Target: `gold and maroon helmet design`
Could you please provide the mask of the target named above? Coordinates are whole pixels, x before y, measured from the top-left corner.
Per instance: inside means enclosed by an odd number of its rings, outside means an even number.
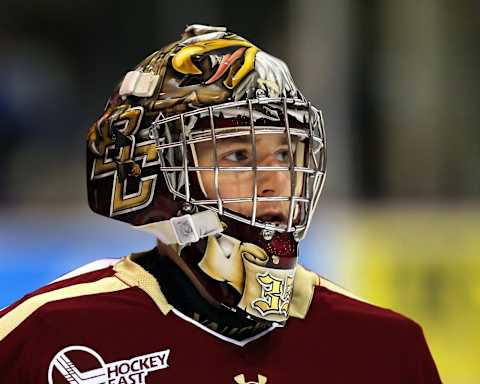
[[[126,74],[109,100],[104,112],[89,130],[87,140],[87,188],[90,207],[99,214],[129,223],[138,228],[154,233],[163,244],[179,244],[178,251],[195,275],[200,267],[212,280],[228,282],[240,295],[236,299],[222,297],[214,287],[209,291],[217,302],[227,303],[229,307],[239,306],[251,315],[276,321],[286,318],[297,255],[297,244],[308,228],[324,182],[326,168],[325,155],[325,134],[321,113],[306,100],[297,89],[285,63],[263,51],[250,42],[222,27],[192,25],[187,27],[180,40],[155,52]],[[216,154],[216,144],[223,140],[235,138],[249,139],[254,154],[257,135],[281,135],[288,144],[287,164],[282,167],[259,166],[255,161],[248,166],[226,168],[220,166],[216,157],[212,164],[199,165],[196,149],[201,143],[211,143]],[[253,177],[251,194],[229,198],[221,195],[218,180],[222,172],[249,172]],[[289,172],[289,196],[262,196],[257,189],[257,179],[262,173],[272,171]],[[248,288],[249,280],[235,274],[227,278],[211,267],[217,262],[219,252],[211,250],[223,247],[230,252],[237,252],[241,264],[231,267],[256,274],[256,287]],[[263,284],[275,284],[282,287],[282,312],[271,313],[268,308],[261,310],[262,299],[257,297],[250,303],[241,295],[244,290],[261,290]],[[283,224],[269,222],[267,217],[258,217],[257,207],[266,202],[289,205]],[[215,196],[207,196],[201,172],[213,172]],[[235,203],[250,203],[250,214],[241,214],[228,207]],[[268,267],[277,270],[277,274],[268,272]]]
[[[150,137],[151,123],[160,116],[170,116],[211,105],[227,102],[234,97],[240,98],[239,90],[233,91],[245,77],[254,71],[254,61],[258,48],[242,38],[219,27],[190,26],[185,32],[181,41],[171,44],[149,56],[132,71],[128,72],[108,102],[105,112],[90,128],[87,139],[88,147],[87,176],[89,204],[96,213],[138,225],[174,217],[181,206],[181,201],[164,200],[160,197],[168,194],[163,181],[158,181],[159,161],[155,140]]]

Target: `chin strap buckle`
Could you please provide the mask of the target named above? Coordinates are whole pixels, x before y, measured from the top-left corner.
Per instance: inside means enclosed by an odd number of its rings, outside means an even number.
[[[153,234],[163,243],[168,245],[173,244],[183,245],[196,242],[205,237],[216,234],[221,233],[224,229],[216,213],[212,211],[207,210],[198,213],[185,215],[177,217],[172,217],[171,219],[134,227],[136,229],[148,232]]]
[[[195,227],[193,219],[191,215],[188,214],[183,216],[177,217],[173,217],[169,220],[170,222],[178,244],[183,245],[190,243],[194,243],[198,241],[200,237]]]

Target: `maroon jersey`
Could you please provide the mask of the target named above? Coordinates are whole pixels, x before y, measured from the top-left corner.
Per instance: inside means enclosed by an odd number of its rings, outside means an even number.
[[[330,283],[298,266],[291,308],[291,316],[285,327],[272,327],[246,340],[238,341],[215,332],[215,324],[201,324],[177,311],[167,302],[156,279],[128,257],[99,269],[97,263],[77,274],[71,274],[40,289],[0,312],[0,377],[2,383],[42,384],[73,383],[93,384],[242,383],[274,384],[287,383],[375,383],[388,384],[441,383],[420,326],[411,320],[394,312],[371,305],[341,293]]]

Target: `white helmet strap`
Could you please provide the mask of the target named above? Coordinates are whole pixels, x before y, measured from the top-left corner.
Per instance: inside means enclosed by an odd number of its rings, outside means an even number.
[[[174,244],[183,245],[196,242],[203,238],[220,233],[224,230],[223,226],[216,213],[212,211],[207,210],[198,213],[185,215],[177,217],[172,217],[171,219],[133,227],[136,229],[148,232],[153,234],[163,243],[169,245]]]

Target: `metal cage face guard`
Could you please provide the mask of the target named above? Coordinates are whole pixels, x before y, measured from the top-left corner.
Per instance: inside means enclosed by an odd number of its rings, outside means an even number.
[[[107,217],[129,223],[135,228],[156,235],[162,255],[170,257],[185,273],[202,296],[211,304],[229,308],[240,316],[282,323],[288,318],[293,295],[298,253],[298,242],[306,235],[325,180],[326,164],[326,142],[322,114],[305,99],[297,88],[285,63],[223,27],[193,25],[187,27],[179,40],[155,52],[126,74],[115,89],[102,115],[90,126],[87,137],[87,189],[89,205],[93,211]]]
[[[243,223],[274,232],[293,232],[297,240],[302,240],[308,228],[325,180],[325,137],[324,126],[321,112],[303,100],[295,98],[268,98],[264,97],[221,104],[179,114],[165,118],[160,113],[150,128],[150,137],[156,141],[160,163],[160,170],[163,174],[169,191],[177,198],[193,205],[212,211]],[[257,162],[257,142],[263,135],[268,135],[269,140],[277,134],[286,145],[285,161],[272,165],[262,165]],[[241,140],[248,143],[251,158],[246,164],[224,166],[218,157],[218,146],[227,141]],[[258,180],[263,173],[284,172],[289,174],[289,193],[281,195],[261,195],[258,186]],[[251,182],[250,193],[246,196],[224,197],[220,180],[231,172],[244,173]],[[288,205],[287,212],[280,223],[273,223],[258,216],[258,206],[273,205]],[[207,143],[213,147],[213,161],[209,164],[199,164],[198,159],[198,146]],[[213,173],[212,187],[213,196],[207,196],[202,175],[208,173]],[[248,213],[239,213],[235,206],[248,205]]]

